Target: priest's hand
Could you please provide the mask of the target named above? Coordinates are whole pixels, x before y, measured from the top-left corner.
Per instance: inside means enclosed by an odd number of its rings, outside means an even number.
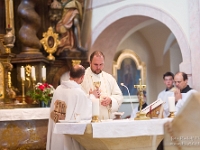
[[[112,99],[111,101],[110,97],[103,97],[101,100],[101,105],[106,106],[110,105],[111,103],[112,105]]]
[[[178,101],[178,100],[182,99],[182,95],[179,89],[176,89],[174,93],[176,104]]]
[[[93,94],[96,98],[100,98],[101,90],[100,89],[96,89],[94,90],[90,89],[89,94]]]

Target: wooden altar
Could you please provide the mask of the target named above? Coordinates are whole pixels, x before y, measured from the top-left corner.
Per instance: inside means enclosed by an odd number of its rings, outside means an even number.
[[[160,119],[144,120],[137,121],[126,119],[127,120],[113,121],[109,121],[97,123],[87,123],[85,130],[85,131],[81,136],[81,133],[73,133],[73,129],[77,130],[78,126],[82,125],[78,123],[57,123],[54,130],[54,133],[59,134],[65,134],[69,136],[74,138],[76,140],[87,150],[130,150],[134,149],[141,150],[148,150],[153,148],[156,149],[158,145],[161,141],[163,138],[164,131],[163,130],[163,124],[166,122],[172,120],[168,118],[164,119]],[[67,130],[62,130],[65,129]]]

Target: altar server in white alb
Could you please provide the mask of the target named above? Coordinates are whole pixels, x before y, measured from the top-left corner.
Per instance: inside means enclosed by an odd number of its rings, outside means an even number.
[[[88,96],[82,89],[80,84],[81,84],[84,78],[85,70],[84,66],[79,65],[75,65],[70,71],[70,79],[67,81],[63,81],[56,89],[54,93],[52,101],[50,110],[51,114],[49,120],[48,128],[47,143],[46,150],[82,150],[84,149],[80,144],[70,137],[65,135],[55,134],[53,133],[55,125],[58,120],[74,120],[76,119],[76,115],[79,114],[82,121],[83,120],[90,120],[92,115],[92,103]],[[95,98],[94,95],[90,95],[91,97]]]
[[[166,72],[163,76],[163,81],[166,87],[166,89],[160,92],[157,98],[158,99],[160,99],[164,101],[164,106],[163,104],[164,108],[162,109],[164,109],[163,114],[164,117],[168,117],[170,113],[169,112],[168,101],[168,97],[170,97],[174,96],[174,90],[175,92],[174,83],[174,74],[171,72]]]
[[[82,87],[87,94],[91,94],[95,95],[95,97],[100,99],[100,119],[109,119],[113,118],[113,117],[112,113],[118,111],[119,108],[123,100],[122,92],[121,91],[116,81],[113,76],[103,71],[104,65],[105,56],[104,55],[101,51],[95,51],[91,54],[90,59],[90,68],[89,66],[86,70],[85,77],[81,85],[82,85]],[[100,83],[100,87],[97,86],[95,87],[94,83]]]

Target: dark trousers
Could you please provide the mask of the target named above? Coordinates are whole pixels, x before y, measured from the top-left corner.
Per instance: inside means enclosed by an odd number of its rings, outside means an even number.
[[[163,141],[164,143],[163,139],[158,146],[157,149],[158,150],[164,150],[164,145]]]

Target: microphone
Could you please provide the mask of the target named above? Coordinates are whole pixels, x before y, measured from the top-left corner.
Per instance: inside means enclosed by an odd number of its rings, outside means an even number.
[[[121,83],[120,85],[126,88],[128,92],[129,98],[131,100],[130,93],[128,88],[125,84],[124,86],[124,83]],[[133,112],[134,107],[133,109],[133,105],[131,101],[130,101],[131,107]]]

